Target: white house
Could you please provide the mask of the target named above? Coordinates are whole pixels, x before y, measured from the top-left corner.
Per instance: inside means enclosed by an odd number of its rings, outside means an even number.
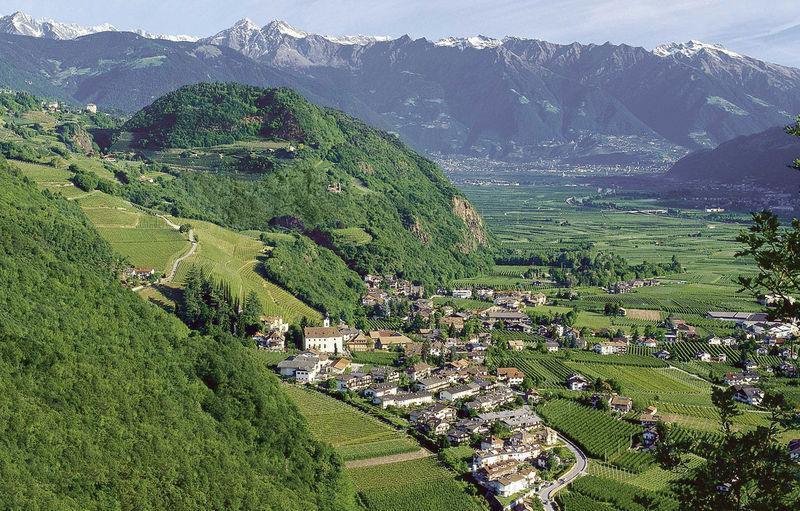
[[[379,404],[382,408],[386,408],[389,406],[404,407],[413,406],[421,404],[433,403],[433,394],[429,392],[416,392],[414,393],[399,393],[392,395],[387,395],[381,398],[376,398],[372,401],[376,404]]]
[[[466,385],[445,389],[441,391],[440,396],[441,399],[447,401],[453,401],[470,397],[479,393],[480,387],[476,384],[472,383]]]
[[[291,356],[285,360],[280,362],[277,366],[282,376],[295,378],[298,382],[305,383],[311,383],[317,378],[323,366],[323,361],[320,357],[313,353],[304,352],[294,356]]]
[[[471,299],[472,297],[472,290],[470,289],[453,289],[452,294],[453,298],[464,299]]]
[[[338,328],[330,327],[306,327],[304,330],[304,350],[315,350],[321,353],[342,353],[344,350],[344,338]]]
[[[570,390],[577,391],[582,391],[587,389],[591,383],[588,379],[581,375],[576,373],[572,373],[567,379],[566,382],[567,386]]]

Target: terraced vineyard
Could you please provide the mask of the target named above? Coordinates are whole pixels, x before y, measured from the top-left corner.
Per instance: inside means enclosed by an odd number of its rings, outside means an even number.
[[[278,286],[266,279],[259,270],[260,261],[266,249],[265,245],[257,239],[237,233],[207,222],[181,219],[171,219],[176,223],[190,223],[199,241],[195,254],[181,262],[176,273],[174,282],[180,286],[185,281],[186,273],[193,264],[203,268],[215,278],[226,282],[234,293],[243,298],[249,291],[254,291],[261,299],[265,314],[281,316],[289,322],[298,321],[304,316],[315,321],[321,321],[321,314]]]
[[[582,446],[591,457],[605,460],[609,460],[618,454],[627,450],[631,445],[631,440],[634,435],[641,431],[641,428],[614,418],[605,412],[585,407],[572,401],[561,399],[556,399],[547,402],[537,408],[537,412],[545,419],[546,423],[567,436]]]
[[[373,467],[352,469],[348,471],[364,506],[369,511],[445,511],[480,511],[483,507],[466,492],[465,483],[455,479],[455,475],[438,464],[433,457],[418,460],[408,461]]]
[[[552,356],[529,353],[516,353],[511,355],[501,356],[494,356],[490,358],[490,363],[496,367],[506,367],[513,366],[520,370],[538,386],[545,387],[564,387],[566,378],[574,371],[558,359]]]
[[[297,386],[287,386],[286,389],[308,422],[315,437],[332,445],[344,460],[359,460],[415,451],[419,450],[419,446],[412,440],[393,428],[358,410],[329,396]]]

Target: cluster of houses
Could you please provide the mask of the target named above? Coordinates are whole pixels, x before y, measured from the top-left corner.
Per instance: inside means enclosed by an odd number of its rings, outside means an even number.
[[[261,316],[262,329],[254,333],[252,338],[255,342],[257,347],[264,350],[281,352],[286,350],[285,337],[289,327],[288,323],[278,316]]]
[[[631,280],[618,282],[610,286],[606,290],[608,294],[622,294],[644,287],[656,286],[660,285],[660,281],[653,279],[635,279]]]
[[[391,317],[391,309],[390,305],[393,300],[407,300],[422,299],[424,295],[424,287],[407,280],[401,279],[393,275],[365,275],[364,280],[367,290],[362,298],[361,302],[364,307],[377,308],[381,310],[384,317]]]
[[[156,280],[159,276],[154,268],[148,267],[127,267],[122,272],[121,279],[125,285],[133,287],[135,286],[147,284]]]

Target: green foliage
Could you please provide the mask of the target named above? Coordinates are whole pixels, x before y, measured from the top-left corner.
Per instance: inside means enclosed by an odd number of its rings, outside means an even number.
[[[17,115],[28,111],[40,109],[40,104],[38,99],[32,95],[26,92],[12,91],[4,91],[0,93],[0,108],[3,108],[7,112]]]
[[[331,251],[317,245],[307,237],[299,235],[290,240],[278,241],[263,265],[268,277],[307,303],[318,309],[323,310],[333,318],[343,317],[351,322],[354,317],[358,302],[365,288],[363,282],[356,273],[351,270]]]
[[[99,183],[99,179],[94,173],[88,172],[79,169],[75,173],[72,179],[73,183],[79,188],[84,191],[92,191],[97,188]]]
[[[0,453],[0,509],[247,509],[334,510],[354,509],[352,492],[343,476],[341,461],[329,449],[310,438],[303,421],[273,375],[260,364],[254,352],[230,337],[192,335],[177,321],[120,286],[116,278],[118,268],[107,244],[93,231],[75,203],[37,190],[5,168],[0,170],[0,220],[4,230],[0,242],[0,342],[0,422],[3,426]]]
[[[312,105],[295,93],[285,89],[260,89],[234,84],[201,84],[185,87],[158,100],[134,116],[124,128],[135,133],[138,145],[159,149],[174,147],[193,147],[203,163],[197,169],[215,172],[180,172],[175,179],[149,183],[132,180],[120,192],[137,204],[166,211],[172,215],[207,220],[233,229],[268,231],[277,227],[295,229],[331,251],[359,273],[397,273],[431,287],[474,274],[488,266],[487,235],[479,216],[432,162],[417,155],[392,136],[373,129],[341,113]],[[173,152],[161,151],[151,155],[155,160],[174,157]],[[263,145],[285,141],[282,149]],[[250,168],[248,160],[259,168]]]

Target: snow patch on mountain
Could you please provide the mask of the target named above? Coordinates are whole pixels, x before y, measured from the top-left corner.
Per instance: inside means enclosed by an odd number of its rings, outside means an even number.
[[[690,40],[689,42],[683,43],[677,43],[673,42],[661,45],[653,49],[654,54],[661,57],[677,56],[691,58],[703,51],[711,52],[712,54],[716,52],[721,53],[733,58],[741,58],[743,56],[720,45],[705,43],[695,40]]]
[[[503,43],[503,40],[491,38],[481,35],[476,36],[461,38],[450,37],[438,40],[433,43],[435,46],[446,47],[456,47],[460,49],[471,48],[479,49],[494,48],[501,46]]]

